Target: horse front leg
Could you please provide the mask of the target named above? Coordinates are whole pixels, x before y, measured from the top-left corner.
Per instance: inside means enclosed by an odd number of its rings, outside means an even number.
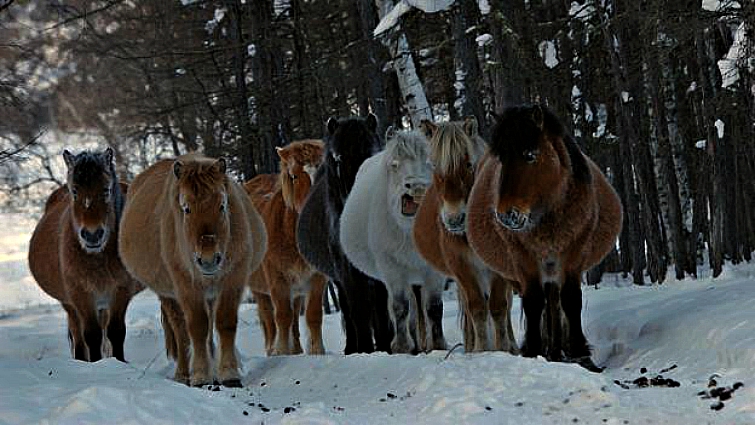
[[[188,282],[185,289],[181,287],[179,295],[179,304],[185,318],[188,328],[188,334],[192,344],[191,367],[190,384],[195,387],[212,384],[211,366],[209,352],[209,326],[211,326],[203,291],[194,291],[191,287],[192,283]]]
[[[307,295],[305,316],[309,332],[309,337],[308,354],[320,355],[325,354],[324,345],[322,335],[323,313],[323,305],[322,301],[327,284],[327,278],[322,273],[315,273],[310,280],[310,289]]]
[[[535,357],[542,354],[541,323],[542,316],[545,303],[545,296],[539,278],[534,278],[529,280],[523,289],[522,300],[522,305],[525,315],[526,321],[525,340],[521,350],[523,356],[528,357]]]
[[[347,274],[347,280],[343,282],[344,287],[348,301],[351,320],[354,327],[355,335],[356,352],[365,353],[370,353],[374,351],[374,346],[372,328],[372,311],[374,307],[370,297],[372,290],[369,285],[369,278],[364,274],[349,264],[349,271]]]
[[[103,330],[100,325],[99,315],[95,305],[94,299],[91,293],[76,285],[68,287],[68,294],[76,311],[79,323],[79,327],[82,331],[85,345],[83,360],[94,362],[99,361],[102,357]]]
[[[176,361],[176,368],[174,374],[174,381],[187,385],[190,385],[190,372],[189,368],[190,348],[190,338],[187,331],[186,321],[182,310],[178,302],[174,299],[160,296],[160,300],[163,317],[163,327],[165,335],[166,351],[167,355]]]
[[[422,288],[423,296],[423,310],[418,314],[426,314],[427,319],[426,321],[428,332],[428,337],[427,347],[428,351],[437,350],[443,350],[447,349],[447,344],[444,335],[442,322],[443,318],[443,300],[442,298],[445,279],[433,274],[431,277],[427,278]]]
[[[388,307],[388,294],[386,286],[383,282],[373,279],[369,279],[372,302],[372,328],[374,333],[375,345],[375,350],[391,353],[391,344],[394,337],[394,331]]]
[[[487,325],[488,313],[487,304],[482,289],[475,272],[467,262],[455,264],[455,278],[460,294],[460,304],[464,320],[464,330],[465,352],[478,352],[486,350],[487,340]]]
[[[285,276],[277,272],[266,272],[267,279],[274,308],[275,323],[277,330],[276,340],[273,355],[288,355],[292,354],[292,338],[294,314],[293,307],[293,301],[291,295],[291,288]],[[298,314],[295,319],[298,320]]]
[[[273,356],[274,344],[277,332],[274,320],[274,310],[272,301],[269,295],[261,292],[253,292],[253,296],[256,301],[259,321],[262,329],[265,342],[266,356]]]
[[[125,286],[117,286],[115,292],[114,297],[110,307],[110,320],[107,329],[107,336],[110,341],[112,348],[112,355],[119,361],[125,362],[124,348],[126,335],[126,314],[128,306],[133,295],[132,289]]]
[[[550,281],[544,283],[544,288],[546,300],[545,319],[545,331],[544,332],[547,343],[545,349],[545,356],[548,361],[563,361],[562,324],[561,293],[560,283],[556,282]]]
[[[408,319],[413,315],[411,311],[414,303],[410,302],[410,298],[411,294],[408,287],[404,282],[393,279],[387,279],[386,285],[388,290],[388,297],[389,309],[394,327],[395,331],[395,335],[391,344],[391,349],[393,353],[412,353],[414,349],[414,345],[410,331],[411,321]]]
[[[516,343],[511,318],[511,308],[513,300],[513,282],[506,279],[496,273],[492,273],[489,305],[490,313],[492,318],[494,331],[493,340],[493,349],[499,351],[506,351],[512,354],[518,353],[518,349]]]
[[[239,364],[236,355],[235,339],[237,330],[238,320],[238,310],[241,300],[243,292],[243,286],[239,285],[235,286],[225,286],[220,292],[215,312],[215,323],[220,341],[218,367],[217,369],[218,379],[221,384],[227,387],[242,387],[239,371]],[[238,279],[237,282],[243,282],[243,279]]]
[[[581,320],[582,304],[582,293],[581,288],[580,273],[576,272],[566,274],[563,288],[561,290],[561,302],[566,320],[569,335],[568,344],[566,345],[568,357],[585,368],[593,372],[602,372],[603,368],[596,366],[592,360],[589,346],[586,338],[583,333]]]
[[[292,301],[293,305],[292,312],[292,320],[291,327],[292,329],[291,354],[297,355],[303,353],[300,337],[300,318],[304,303],[306,297],[300,296],[294,296]]]
[[[86,344],[84,340],[83,332],[80,324],[80,320],[74,306],[70,304],[61,304],[67,313],[68,323],[68,334],[72,357],[77,360],[87,361],[88,354]]]

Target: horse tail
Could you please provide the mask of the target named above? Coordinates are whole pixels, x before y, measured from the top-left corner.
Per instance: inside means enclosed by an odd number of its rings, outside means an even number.
[[[170,359],[177,360],[178,349],[173,328],[168,318],[168,314],[165,309],[165,307],[161,306],[161,323],[164,330],[164,339],[166,351],[166,356]]]

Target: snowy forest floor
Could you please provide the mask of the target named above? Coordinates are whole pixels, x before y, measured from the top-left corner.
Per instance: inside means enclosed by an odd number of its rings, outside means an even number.
[[[26,252],[33,221],[20,215],[3,214],[0,229],[0,424],[35,423],[66,424],[98,423],[139,424],[185,423],[440,424],[481,423],[568,424],[755,424],[755,265],[728,267],[722,276],[643,287],[632,286],[615,275],[606,276],[599,289],[584,288],[584,328],[594,348],[593,360],[607,368],[602,374],[593,374],[575,365],[552,363],[500,353],[464,354],[462,350],[414,356],[377,354],[342,356],[344,340],[339,315],[326,315],[324,328],[327,356],[265,357],[254,304],[242,304],[237,342],[241,356],[244,388],[193,389],[171,381],[174,365],[165,358],[157,298],[147,290],[134,299],[127,317],[126,365],[109,358],[91,365],[70,359],[63,309],[37,288],[26,267]],[[450,347],[461,340],[454,291],[447,291],[444,325]],[[638,387],[636,379],[659,375],[671,380],[656,380],[661,386]],[[520,305],[516,299],[512,316],[518,339],[521,335]],[[724,395],[707,399],[711,390]]]

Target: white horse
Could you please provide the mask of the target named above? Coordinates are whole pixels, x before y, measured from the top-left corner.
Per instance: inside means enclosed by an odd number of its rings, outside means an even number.
[[[363,162],[358,172],[355,183],[345,204],[340,223],[340,241],[345,254],[354,265],[366,274],[385,283],[389,293],[388,306],[396,332],[390,348],[395,353],[409,353],[414,351],[415,345],[411,335],[413,330],[417,329],[418,350],[446,349],[446,344],[442,328],[443,303],[442,294],[444,283],[443,277],[428,265],[415,248],[412,236],[413,221],[420,202],[431,180],[431,166],[428,160],[428,147],[426,137],[418,131],[404,132],[395,131],[391,126],[386,133],[386,149]],[[417,305],[411,299],[413,286],[421,287],[421,312],[416,311]]]

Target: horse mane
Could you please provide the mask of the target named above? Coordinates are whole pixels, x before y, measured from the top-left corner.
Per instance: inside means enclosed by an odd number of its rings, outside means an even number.
[[[550,141],[560,140],[568,154],[571,164],[572,175],[576,181],[583,183],[590,183],[592,177],[589,166],[577,143],[566,131],[565,127],[554,113],[548,108],[543,105],[525,105],[506,108],[498,117],[492,131],[492,135],[489,145],[491,152],[502,162],[513,156],[518,155],[527,150],[537,148],[542,132]],[[540,128],[532,116],[539,110],[542,116],[542,128]]]
[[[289,174],[286,167],[284,166],[286,162],[293,161],[303,165],[313,165],[318,166],[322,163],[324,144],[321,140],[313,139],[304,139],[306,140],[296,141],[286,145],[287,159],[280,158],[280,171],[278,181],[278,186],[280,187],[285,204],[289,208],[294,208],[295,203],[294,190],[294,183]]]
[[[428,148],[425,136],[419,131],[416,130],[412,131],[394,131],[387,139],[385,151],[385,155],[386,161],[401,159],[418,158],[426,155]]]
[[[468,136],[464,129],[464,122],[448,122],[437,124],[437,130],[429,140],[430,151],[429,156],[437,172],[448,175],[453,174],[467,166],[468,161],[474,164],[483,156],[485,143],[480,136],[476,134],[472,137]]]
[[[202,196],[204,194],[213,192],[218,186],[225,186],[227,180],[226,173],[220,173],[213,169],[216,160],[214,159],[205,157],[199,154],[192,153],[178,158],[182,163],[180,176],[178,179],[178,185],[185,186],[192,192],[198,196]]]

